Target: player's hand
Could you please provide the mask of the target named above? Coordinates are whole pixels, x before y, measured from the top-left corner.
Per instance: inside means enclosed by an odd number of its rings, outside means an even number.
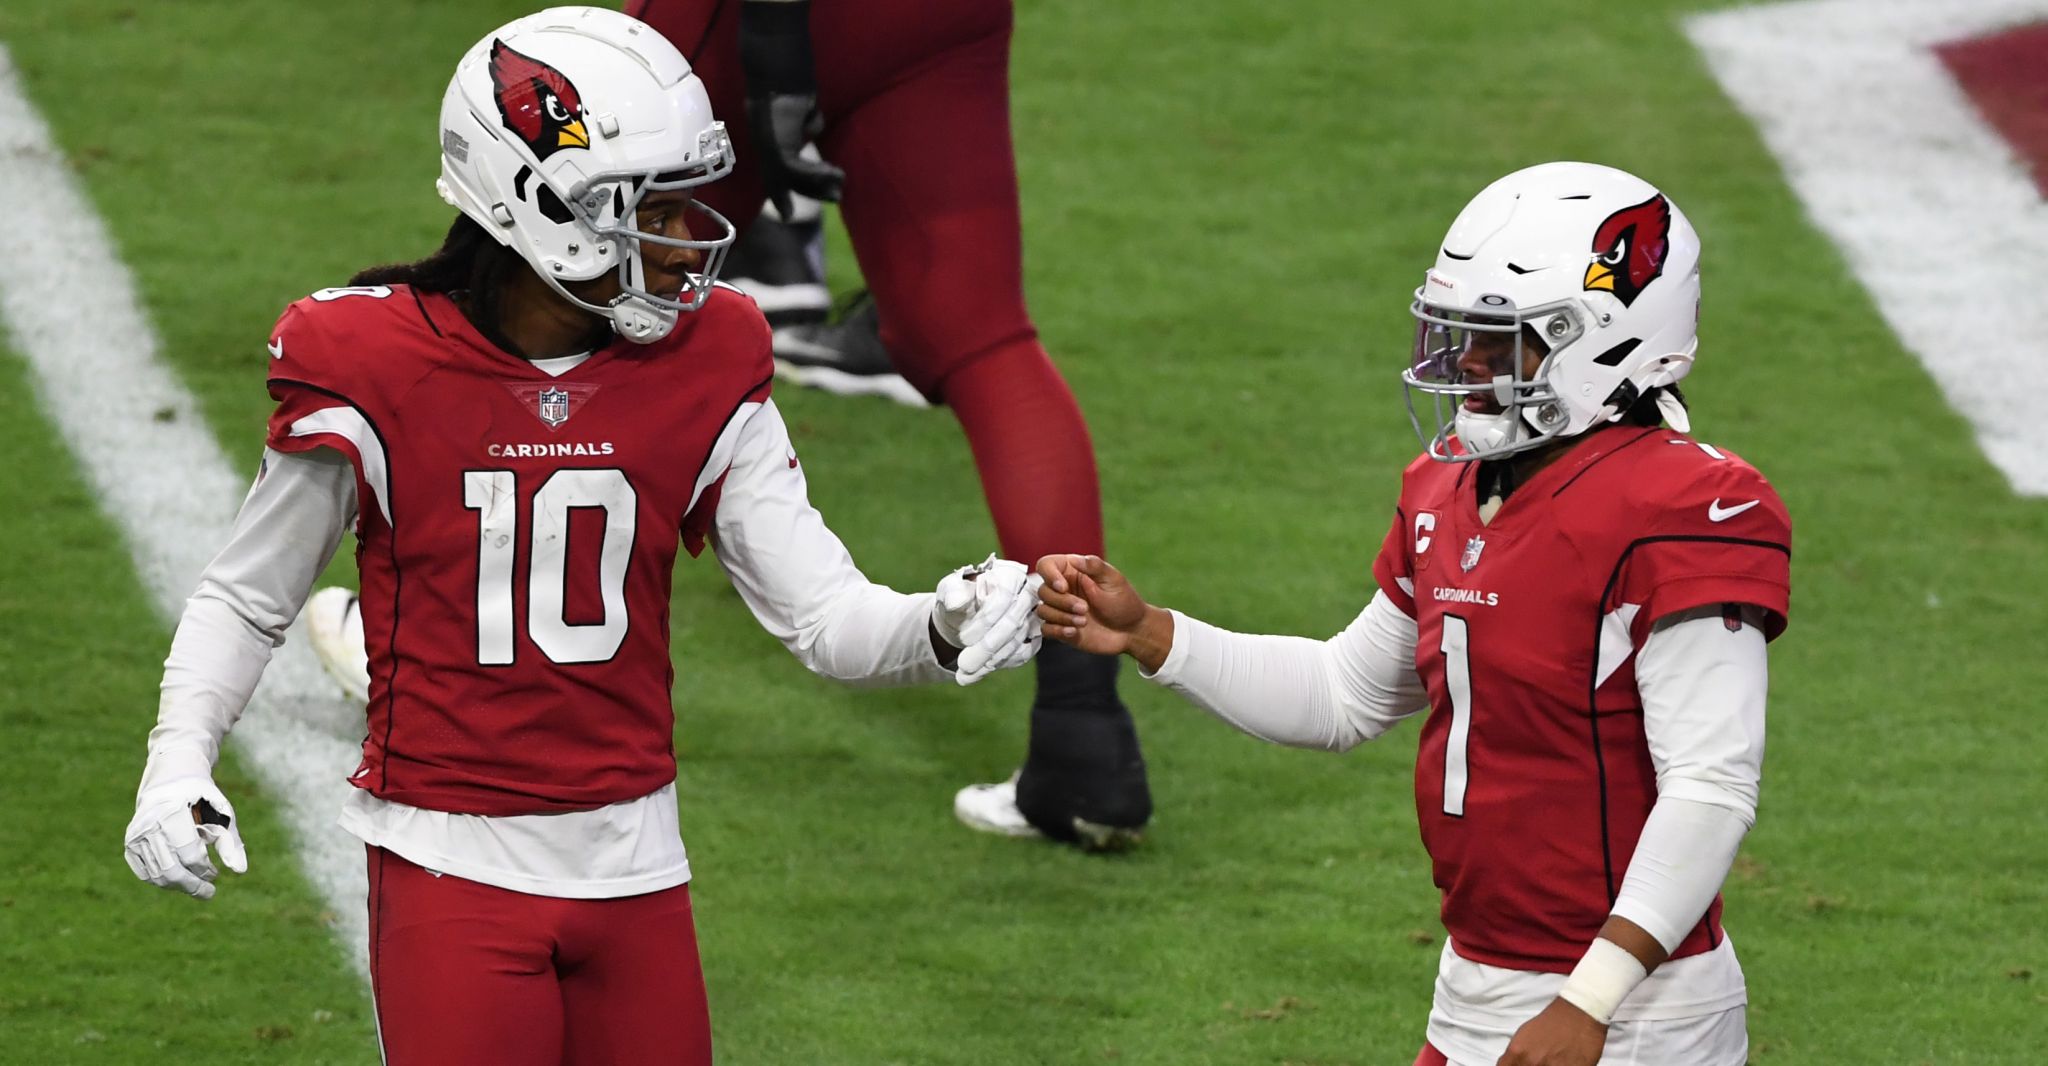
[[[223,865],[237,874],[247,871],[247,859],[233,807],[209,777],[185,777],[148,788],[138,796],[136,812],[124,834],[126,862],[138,878],[160,887],[175,889],[201,899],[213,898],[218,872],[206,849],[213,847]]]
[[[1129,652],[1137,656],[1148,669],[1156,669],[1156,663],[1147,663],[1146,647],[1151,641],[1156,609],[1147,603],[1114,566],[1096,555],[1049,555],[1040,559],[1036,567],[1044,582],[1037,611],[1047,636],[1091,653],[1111,655]],[[1163,659],[1166,649],[1161,648],[1158,657]]]
[[[809,25],[809,0],[748,0],[741,5],[739,31],[742,67],[745,76],[747,116],[766,194],[786,220],[792,216],[791,193],[827,201],[838,201],[845,172],[803,149],[824,130],[817,97]]]
[[[1608,1028],[1569,1002],[1558,998],[1517,1030],[1498,1066],[1595,1066],[1602,1056]]]
[[[816,200],[836,202],[840,199],[845,172],[805,147],[822,132],[823,123],[815,95],[768,94],[749,97],[746,102],[748,119],[759,158],[765,197],[774,204],[783,219],[793,218],[792,193]]]
[[[1039,623],[1034,613],[1042,579],[1021,564],[992,555],[980,564],[955,570],[940,581],[935,594],[932,625],[942,640],[960,650],[955,667],[955,680],[960,685],[969,685],[996,671],[1017,666],[1032,659],[1041,644]]]

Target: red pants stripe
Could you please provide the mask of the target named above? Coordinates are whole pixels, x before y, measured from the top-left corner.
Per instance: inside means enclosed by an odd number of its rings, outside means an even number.
[[[687,885],[638,896],[588,901],[529,895],[448,876],[437,876],[391,852],[368,848],[371,973],[379,1032],[387,1066],[708,1066],[712,1060],[708,1011]]]

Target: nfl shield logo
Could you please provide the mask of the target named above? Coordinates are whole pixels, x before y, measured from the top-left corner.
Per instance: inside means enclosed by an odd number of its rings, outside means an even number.
[[[1485,545],[1483,538],[1479,536],[1473,536],[1465,546],[1460,561],[1461,571],[1468,572],[1473,570],[1478,564]]]
[[[570,415],[570,394],[560,388],[547,388],[540,391],[537,397],[537,413],[539,418],[551,428],[557,427],[567,420]]]

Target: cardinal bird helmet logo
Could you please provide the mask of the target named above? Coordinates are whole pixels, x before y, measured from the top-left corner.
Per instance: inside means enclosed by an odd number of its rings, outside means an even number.
[[[530,148],[537,160],[543,161],[563,148],[589,148],[589,138],[582,119],[582,103],[577,89],[559,70],[514,50],[499,40],[493,42],[489,65],[502,122]]]
[[[1671,207],[1661,192],[1641,203],[1617,211],[1602,222],[1595,233],[1591,249],[1595,257],[1585,273],[1583,289],[1610,292],[1626,306],[1631,306],[1638,295],[1662,273],[1670,245]]]

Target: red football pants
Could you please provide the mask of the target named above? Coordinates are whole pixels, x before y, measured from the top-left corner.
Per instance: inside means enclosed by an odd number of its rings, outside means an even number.
[[[1425,1045],[1414,1062],[1413,1066],[1448,1066],[1448,1060],[1445,1054],[1425,1042]]]
[[[1041,345],[1024,302],[1020,208],[1009,119],[1008,68],[1012,12],[1009,0],[865,0],[817,3],[810,14],[815,70],[826,130],[818,147],[846,173],[841,213],[879,315],[882,337],[897,370],[924,394],[954,408],[973,450],[1005,556],[1029,562],[1046,553],[1103,551],[1099,488],[1091,441],[1079,407]],[[744,228],[757,213],[764,195],[744,105],[745,87],[738,54],[739,0],[629,0],[625,10],[661,31],[688,58],[733,137],[737,161],[733,174],[703,189],[702,200]]]
[[[584,900],[529,895],[450,876],[437,876],[387,850],[368,848],[370,965],[379,1034],[387,1066],[708,1066],[712,1061],[708,1012],[687,885],[639,896]]]

